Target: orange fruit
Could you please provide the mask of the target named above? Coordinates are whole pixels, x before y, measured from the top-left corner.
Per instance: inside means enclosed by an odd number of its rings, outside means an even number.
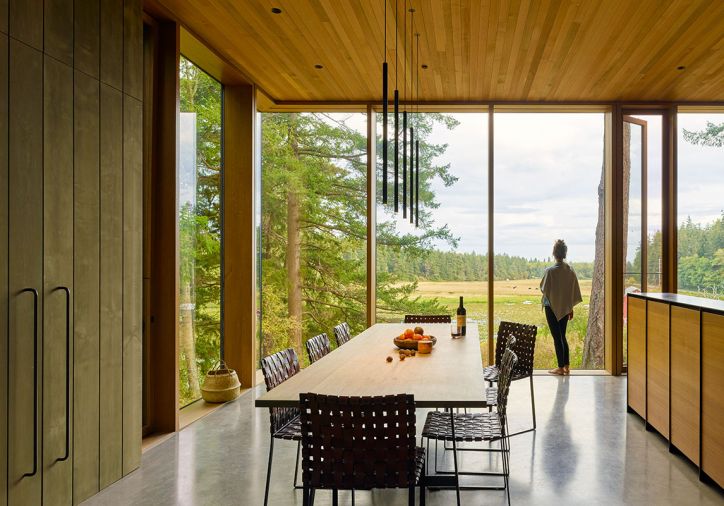
[[[413,329],[406,329],[404,332],[404,336],[407,338],[411,338],[414,336],[414,332]]]

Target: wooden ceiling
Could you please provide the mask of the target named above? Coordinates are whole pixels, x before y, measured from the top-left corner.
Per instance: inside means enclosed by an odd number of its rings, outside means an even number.
[[[428,70],[420,70],[420,98],[427,102],[514,101],[724,101],[724,0],[407,0],[407,5],[415,8],[416,31],[420,32],[420,64],[427,64]],[[168,9],[179,21],[239,69],[277,103],[335,101],[346,102],[381,100],[381,64],[383,57],[383,0],[152,0]],[[390,82],[394,84],[395,41],[394,20],[395,0],[388,0],[388,59],[391,69]],[[398,32],[400,91],[403,86],[403,13],[406,0],[397,0],[401,20]],[[274,7],[281,9],[281,14],[271,13]]]

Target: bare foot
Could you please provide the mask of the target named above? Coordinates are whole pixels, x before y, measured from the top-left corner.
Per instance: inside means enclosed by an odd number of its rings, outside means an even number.
[[[570,366],[564,366],[563,371],[565,375],[570,375]]]
[[[557,375],[561,375],[561,376],[565,374],[564,369],[559,367],[559,368],[552,369],[548,371],[550,373],[548,374]]]

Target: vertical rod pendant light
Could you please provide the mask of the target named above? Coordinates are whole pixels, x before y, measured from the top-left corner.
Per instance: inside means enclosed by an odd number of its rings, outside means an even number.
[[[403,87],[405,104],[403,114],[403,118],[402,133],[403,137],[402,146],[402,180],[403,184],[402,195],[402,203],[403,219],[407,218],[407,127],[407,102],[408,98],[407,91],[407,0],[405,0],[404,8],[405,8],[404,14],[403,49],[404,58],[403,63]]]
[[[397,84],[399,55],[398,50],[398,0],[395,0],[395,79],[394,102],[394,129],[395,133],[394,150],[394,210],[396,214],[399,210],[399,90]]]
[[[409,201],[409,222],[413,224],[413,207],[415,191],[414,188],[414,152],[413,154],[414,142],[413,114],[411,111],[410,122],[410,126],[409,130],[410,134],[410,157],[409,172],[410,176]],[[411,7],[410,11],[411,15],[410,30],[410,49],[412,54],[411,61],[411,69],[415,69],[415,52],[412,39],[414,32],[414,17],[415,9]],[[413,79],[414,75],[411,73],[410,85],[411,99],[414,100],[414,83]]]
[[[383,119],[382,147],[383,157],[383,176],[382,203],[386,205],[388,198],[388,109],[388,74],[387,51],[387,0],[384,0],[384,61],[382,67],[382,97]]]
[[[409,210],[409,220],[411,224],[413,223],[414,207],[414,199],[415,193],[414,184],[415,178],[414,169],[415,157],[413,149],[415,145],[414,136],[414,131],[413,126],[410,126],[410,187]]]
[[[420,185],[419,162],[419,139],[415,141],[415,227],[419,227],[419,195]],[[419,33],[416,33],[417,59],[417,63],[415,69],[416,76],[417,110],[416,118],[419,120],[419,37]]]

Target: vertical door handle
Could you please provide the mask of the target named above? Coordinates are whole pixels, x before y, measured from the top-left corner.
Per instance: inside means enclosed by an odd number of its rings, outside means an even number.
[[[65,451],[63,456],[58,458],[56,461],[66,461],[69,456],[70,411],[70,337],[70,305],[71,293],[69,288],[65,286],[59,286],[54,289],[65,291],[66,297],[66,317],[65,321],[66,341],[66,371],[65,406],[65,412],[66,416],[65,427]]]
[[[20,294],[27,292],[33,293],[34,305],[34,332],[33,359],[34,363],[33,368],[34,375],[33,380],[34,389],[33,398],[33,467],[32,472],[24,473],[22,477],[32,477],[37,473],[38,449],[38,373],[37,369],[38,363],[38,301],[39,297],[37,289],[33,288],[26,288],[19,291]]]

